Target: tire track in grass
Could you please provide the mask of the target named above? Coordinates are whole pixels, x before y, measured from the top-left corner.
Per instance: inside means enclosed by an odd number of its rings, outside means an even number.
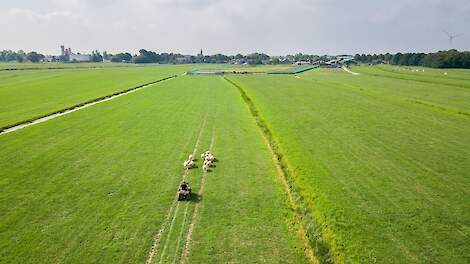
[[[161,252],[160,257],[158,263],[162,263],[165,254],[169,244],[171,235],[178,212],[180,203],[177,203],[176,208],[173,215],[169,229],[166,237],[164,246]]]
[[[70,107],[47,114],[37,117],[36,117],[10,125],[4,127],[0,127],[0,135],[16,131],[20,129],[44,122],[61,116],[66,115],[85,108],[101,103],[114,99],[127,94],[135,92],[153,85],[160,82],[178,77],[174,75],[169,77],[168,77],[127,89],[108,95],[100,97],[81,103],[74,105]]]
[[[185,211],[183,216],[183,220],[177,242],[175,251],[173,257],[171,264],[172,263],[176,263],[177,255],[178,257],[179,248],[181,243],[181,239],[183,236],[183,232],[185,229],[187,217],[188,207],[189,209],[189,203],[187,203],[186,206]]]
[[[151,264],[157,255],[157,249],[161,239],[161,237],[166,228],[170,221],[172,226],[176,214],[175,210],[179,204],[177,201],[178,193],[176,193],[172,203],[166,215],[161,227],[157,233],[154,237],[152,245],[147,259],[146,264]],[[207,113],[206,113],[202,122],[194,148],[192,153],[194,157],[196,152],[206,124],[207,118]],[[189,170],[185,168],[185,171],[182,177],[182,181],[186,180]]]
[[[200,204],[200,200],[195,206],[191,219],[191,222],[189,226],[188,231],[186,238],[185,246],[181,255],[180,260],[180,264],[184,264],[186,261],[189,252],[192,239],[192,235],[197,218],[198,210]],[[203,174],[200,185],[200,189],[199,189],[197,197],[199,200],[203,193],[208,172],[203,172]],[[215,128],[213,128],[212,131],[211,143],[210,144],[209,151],[212,151],[215,141]]]

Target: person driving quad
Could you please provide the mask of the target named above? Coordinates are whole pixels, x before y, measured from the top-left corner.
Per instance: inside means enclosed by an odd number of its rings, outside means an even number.
[[[189,188],[190,188],[187,182],[183,181],[180,185],[180,190],[182,190],[187,191],[188,189]]]

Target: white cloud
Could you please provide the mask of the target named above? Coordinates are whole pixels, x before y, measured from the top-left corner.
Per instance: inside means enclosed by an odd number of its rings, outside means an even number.
[[[230,54],[262,51],[272,54],[280,54],[300,52],[315,53],[391,52],[412,50],[427,51],[448,48],[447,40],[442,33],[443,28],[458,33],[466,33],[470,27],[470,2],[466,0],[398,0],[394,1],[376,0],[349,1],[345,0],[204,0],[46,0],[42,1],[26,0],[16,0],[4,4],[0,16],[0,24],[7,38],[0,43],[0,49],[13,49],[36,50],[49,53],[57,53],[58,45],[63,43],[77,51],[88,52],[93,49],[136,52],[139,48],[195,54],[201,47],[208,53],[226,53]],[[467,34],[455,41],[455,48],[470,49],[470,38]]]

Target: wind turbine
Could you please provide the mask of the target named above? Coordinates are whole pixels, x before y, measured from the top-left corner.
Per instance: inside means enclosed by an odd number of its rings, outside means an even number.
[[[447,36],[449,39],[449,48],[452,48],[452,43],[455,38],[460,36],[463,34],[457,34],[453,35],[449,33],[450,32],[444,30],[444,32]]]

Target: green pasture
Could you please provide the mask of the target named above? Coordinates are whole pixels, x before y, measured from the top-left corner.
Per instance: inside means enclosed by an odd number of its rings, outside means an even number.
[[[158,66],[154,67],[135,67],[88,69],[50,70],[0,71],[0,128],[57,111],[78,104],[143,84],[177,74],[183,73],[189,66],[169,66],[165,67]]]
[[[173,224],[165,229],[153,263],[178,263],[186,241],[186,234],[196,203],[199,207],[186,263],[218,263],[222,262],[241,263],[255,262],[276,263],[306,263],[303,245],[294,225],[292,215],[269,152],[253,119],[237,90],[221,78],[184,76],[156,84],[143,90],[42,123],[0,136],[0,213],[0,263],[146,263],[154,237],[164,223],[166,214],[174,204],[174,195],[183,174],[182,162],[193,151],[204,120],[197,155],[208,148],[214,131],[214,153],[219,160],[216,167],[207,176],[204,192],[199,202],[178,202]],[[190,171],[188,178],[195,193],[199,191],[202,176],[200,160],[199,168]]]
[[[466,80],[453,80],[445,84],[407,78],[397,77],[393,74],[374,74],[383,70],[377,68],[354,67],[361,75],[355,76],[338,69],[323,69],[311,71],[298,76],[227,76],[244,89],[269,127],[277,143],[298,190],[315,221],[311,225],[311,231],[322,229],[322,235],[316,237],[329,242],[330,261],[350,263],[467,263],[469,255],[470,205],[467,201],[470,196],[470,118],[467,114],[470,106]]]
[[[373,66],[355,66],[350,69],[361,74],[354,76],[341,69],[317,69],[294,75],[261,74],[245,75],[181,75],[192,69],[221,71],[292,71],[295,66],[179,65],[159,65],[116,67],[112,65],[94,69],[80,63],[83,68],[0,71],[0,128],[14,124],[173,75],[178,77],[155,84],[130,94],[0,136],[0,263],[146,263],[156,240],[152,263],[200,263],[308,263],[304,241],[308,241],[320,263],[469,263],[470,250],[470,71],[455,69],[431,69],[419,67]],[[195,194],[205,185],[202,195],[189,202],[175,202],[175,193],[184,173],[182,163],[197,146],[196,158],[210,147],[218,160],[211,172],[204,175],[200,158],[196,162],[199,167],[189,171],[187,178]],[[293,192],[295,206],[290,205],[273,158],[278,158]],[[301,237],[299,221],[305,229],[307,237]],[[277,156],[272,157],[268,141]],[[187,236],[191,225],[193,233]]]
[[[470,74],[469,70],[463,69],[437,69],[421,67],[410,67],[386,65],[379,65],[375,66],[365,66],[353,67],[353,70],[370,76],[387,77],[397,80],[405,80],[414,81],[413,83],[419,82],[425,84],[451,86],[465,88],[470,88]]]

